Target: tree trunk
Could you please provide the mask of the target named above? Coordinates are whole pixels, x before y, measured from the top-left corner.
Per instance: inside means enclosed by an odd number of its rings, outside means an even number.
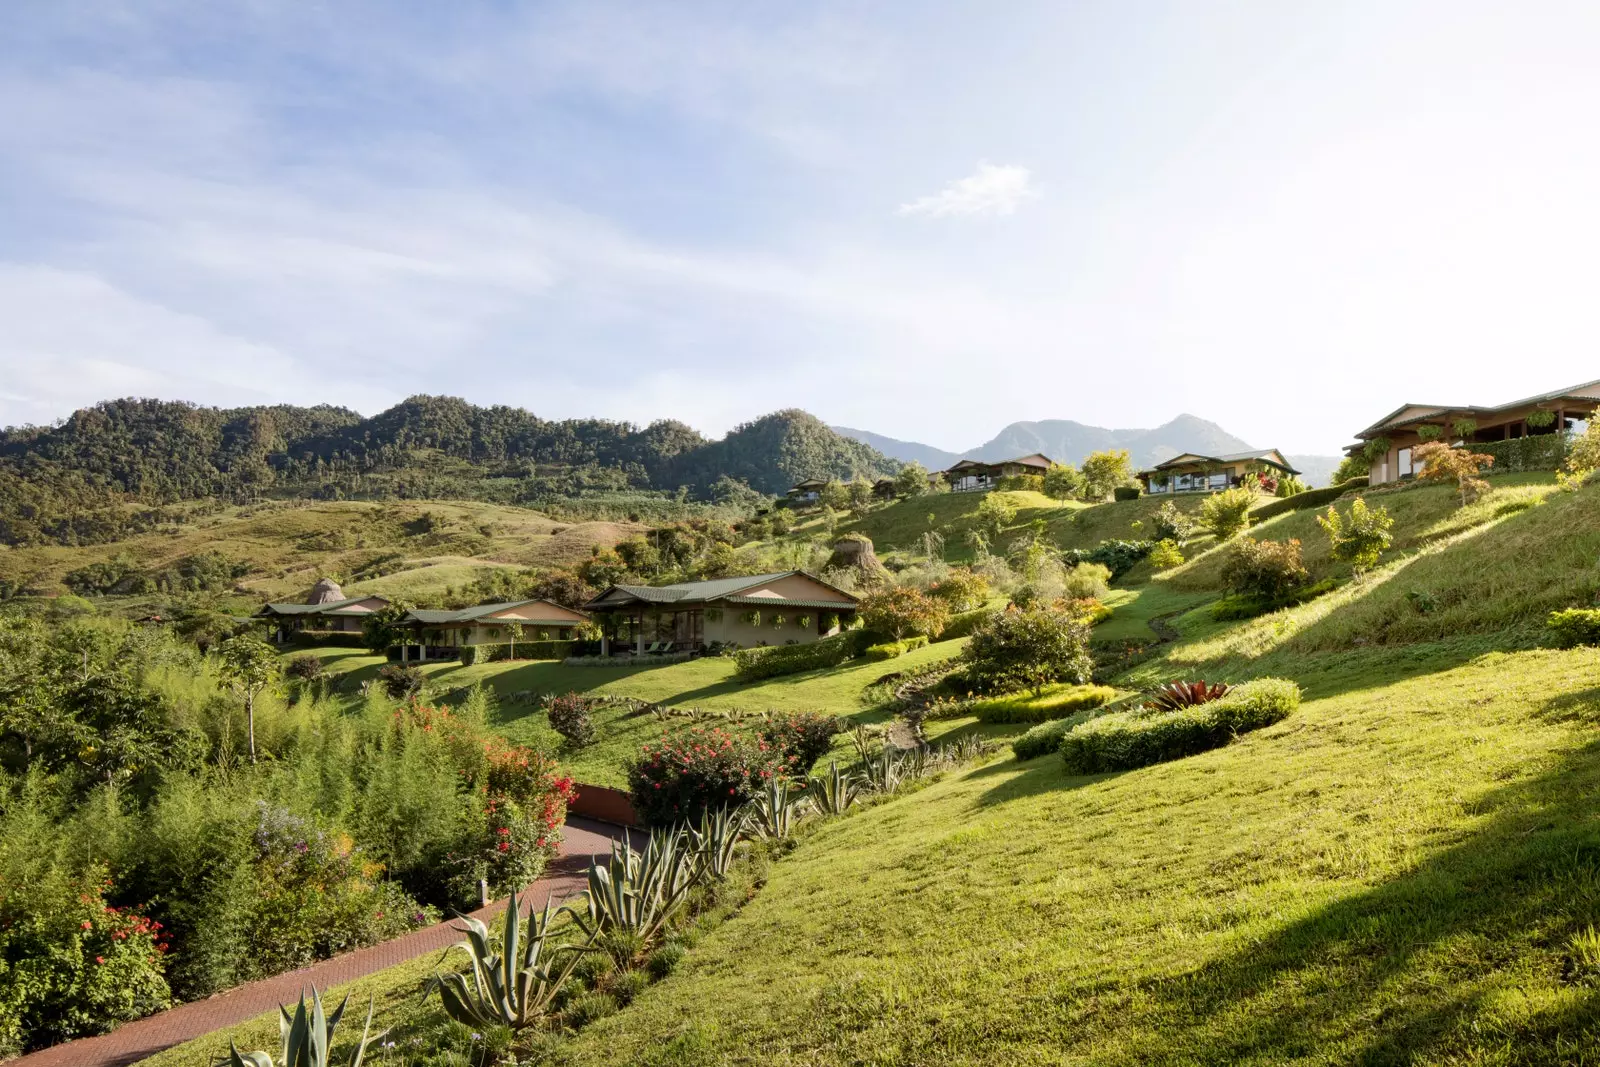
[[[248,744],[251,762],[256,763],[256,751],[254,731],[253,692],[247,692],[246,697],[248,728]]]

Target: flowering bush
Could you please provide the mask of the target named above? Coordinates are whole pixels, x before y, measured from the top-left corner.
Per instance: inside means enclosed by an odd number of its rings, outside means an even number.
[[[553,696],[548,703],[547,712],[551,727],[562,736],[568,746],[574,749],[585,747],[595,741],[596,733],[590,714],[591,699],[575,693],[570,693],[564,696]]]
[[[167,941],[160,924],[130,910],[108,906],[103,895],[112,884],[98,868],[81,878],[13,885],[0,882],[0,1057],[18,1053],[23,1049],[108,1031],[115,1025],[167,1007],[172,999],[164,976]]]
[[[572,777],[560,774],[553,760],[535,750],[491,738],[483,743],[484,766],[478,792],[484,801],[484,828],[479,843],[480,873],[474,872],[473,878],[486,877],[493,892],[500,893],[526,885],[540,876],[556,851],[567,807],[577,795]]]
[[[696,821],[708,810],[739,806],[754,799],[775,775],[784,776],[783,756],[770,742],[711,727],[694,727],[664,736],[661,740],[643,745],[639,755],[628,767],[629,786],[637,813],[651,826],[665,826],[682,821]]]
[[[830,749],[833,736],[842,731],[837,717],[814,712],[795,712],[770,717],[758,732],[759,741],[767,745],[767,751],[778,753],[782,760],[786,775],[797,778],[807,775],[818,760]]]

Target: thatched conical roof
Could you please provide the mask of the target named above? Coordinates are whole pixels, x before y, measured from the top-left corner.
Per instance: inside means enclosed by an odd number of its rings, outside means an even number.
[[[827,564],[827,569],[846,569],[856,571],[858,581],[864,588],[872,588],[887,581],[889,573],[875,553],[873,542],[866,535],[850,534],[837,541]]]
[[[339,584],[330,578],[323,578],[316,583],[308,600],[308,604],[319,604],[330,603],[346,599],[345,595]]]

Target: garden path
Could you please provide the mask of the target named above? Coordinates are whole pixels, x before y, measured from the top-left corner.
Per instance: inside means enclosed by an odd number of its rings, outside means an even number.
[[[429,953],[443,950],[461,939],[449,921],[271,978],[260,980],[120,1026],[109,1034],[67,1042],[8,1061],[5,1067],[122,1067],[194,1038],[250,1020],[285,1003],[293,1003],[310,985],[325,990]],[[576,895],[584,888],[588,866],[609,855],[613,841],[622,840],[623,828],[572,815],[565,824],[560,852],[543,878],[533,884],[521,898],[530,908],[541,909],[548,900],[560,901]],[[505,908],[504,898],[470,914],[486,922]]]

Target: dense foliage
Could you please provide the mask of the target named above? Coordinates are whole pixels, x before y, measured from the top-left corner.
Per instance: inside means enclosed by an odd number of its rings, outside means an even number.
[[[970,709],[982,721],[988,723],[1037,723],[1065,718],[1085,709],[1097,708],[1116,698],[1116,691],[1108,686],[1068,684],[1048,687],[1037,695],[1030,693],[1010,694],[974,701]]]
[[[1002,692],[1030,688],[1038,695],[1048,683],[1062,681],[1081,684],[1088,681],[1094,667],[1088,651],[1089,624],[1081,614],[1061,608],[1045,607],[1000,613],[973,634],[961,657],[965,679],[979,692]]]
[[[1600,645],[1600,609],[1571,608],[1551,613],[1547,621],[1547,627],[1557,647],[1570,648],[1585,645]]]
[[[1241,536],[1229,549],[1221,574],[1224,587],[1234,593],[1266,600],[1274,600],[1305,584],[1311,576],[1302,561],[1301,544],[1297,538],[1281,542]]]
[[[695,726],[669,734],[642,747],[639,755],[628,767],[628,782],[636,812],[650,826],[663,827],[682,822],[696,823],[705,813],[742,806],[754,800],[772,778],[782,774],[781,755],[765,741],[720,728]]]
[[[1228,539],[1247,528],[1250,522],[1249,513],[1257,498],[1252,490],[1242,487],[1235,487],[1211,494],[1202,503],[1199,514],[1199,524],[1211,532],[1219,541]]]
[[[724,502],[751,492],[780,493],[802,478],[870,479],[893,475],[899,465],[859,442],[844,438],[807,413],[787,409],[741,425],[720,441],[709,441],[680,422],[660,421],[643,428],[604,420],[544,420],[518,407],[477,407],[457,398],[415,396],[369,419],[342,408],[285,406],[220,409],[156,400],[117,400],[80,410],[59,426],[0,430],[0,544],[99,543],[144,531],[173,518],[172,504],[205,499],[252,500],[267,494],[324,498],[469,498],[535,506],[576,498],[643,494],[682,499],[679,486],[707,501]]]
[[[1196,754],[1228,744],[1237,735],[1274,724],[1289,716],[1299,706],[1300,690],[1294,682],[1267,677],[1232,688],[1226,695],[1198,706],[1172,711],[1138,710],[1109,714],[1080,725],[1062,737],[1058,747],[1069,773],[1088,774],[1134,769]]]
[[[1393,520],[1385,507],[1370,508],[1364,498],[1358,496],[1352,500],[1348,513],[1340,513],[1335,505],[1330,504],[1325,515],[1318,516],[1317,520],[1328,536],[1333,557],[1349,562],[1358,573],[1376,564],[1382,552],[1391,545]]]

